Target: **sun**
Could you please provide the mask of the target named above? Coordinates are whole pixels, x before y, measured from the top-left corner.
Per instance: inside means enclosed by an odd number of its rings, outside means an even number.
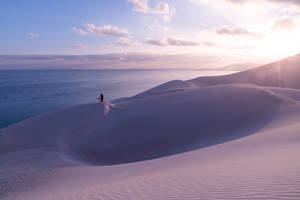
[[[300,31],[294,31],[292,32],[283,32],[271,33],[269,36],[262,40],[261,46],[260,50],[261,49],[262,53],[265,53],[271,55],[272,57],[281,58],[294,55],[300,53],[300,39],[299,34],[300,36]]]

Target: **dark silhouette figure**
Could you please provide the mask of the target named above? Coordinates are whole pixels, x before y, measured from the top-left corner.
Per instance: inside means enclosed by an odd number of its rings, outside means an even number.
[[[101,92],[100,97],[100,101],[103,102],[104,98],[104,96]]]

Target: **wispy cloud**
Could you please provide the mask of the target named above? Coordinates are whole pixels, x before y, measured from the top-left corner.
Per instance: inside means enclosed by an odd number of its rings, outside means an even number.
[[[220,35],[238,36],[247,36],[258,37],[256,38],[261,37],[261,34],[251,31],[250,31],[245,28],[241,27],[236,26],[238,27],[227,27],[225,26],[214,30],[215,32],[216,33]]]
[[[167,37],[169,38],[166,38],[166,40],[168,44],[168,45],[173,46],[196,46],[201,45],[198,42],[185,40],[175,38],[171,37]]]
[[[166,22],[167,22],[171,21],[172,17],[176,14],[176,9],[174,8],[172,8],[169,13],[163,16],[163,21]]]
[[[170,28],[169,27],[164,25],[165,24],[162,24],[156,19],[152,20],[148,25],[149,26],[147,26],[150,31],[158,31],[156,30],[170,31]]]
[[[139,12],[148,13],[149,11],[148,0],[128,0],[126,1],[133,4],[133,10],[137,12]]]
[[[283,18],[279,19],[276,19],[272,25],[272,27],[271,27],[273,31],[288,31],[295,30],[297,26],[294,21],[293,19],[287,18]]]
[[[118,44],[122,46],[141,46],[141,43],[137,41],[133,41],[128,38],[124,37],[120,37],[116,42]]]
[[[116,46],[112,44],[106,44],[102,46],[105,48],[112,49],[116,48]]]
[[[224,1],[228,1],[232,3],[239,3],[254,2],[265,2],[280,3],[289,3],[294,4],[298,6],[300,6],[300,1],[298,0],[226,0]]]
[[[105,25],[101,27],[97,27],[93,24],[84,24],[85,27],[88,32],[93,33],[97,35],[115,36],[123,36],[128,35],[130,34],[127,29],[122,29],[118,27],[110,25]]]
[[[123,29],[116,26],[109,25],[105,25],[98,27],[93,24],[84,24],[84,29],[79,28],[75,27],[71,28],[78,34],[85,35],[87,35],[91,33],[102,36],[123,36],[130,35],[129,31],[127,29]]]
[[[158,46],[168,46],[167,42],[164,40],[157,40],[147,37],[144,42],[147,44]]]
[[[156,5],[154,8],[151,8],[148,3],[148,0],[127,0],[127,2],[131,3],[133,6],[133,10],[137,12],[141,12],[147,14],[168,14],[170,11],[169,5],[166,3],[161,2],[157,4]]]
[[[168,37],[162,40],[158,40],[152,39],[148,37],[147,39],[146,37],[145,43],[152,45],[159,46],[198,46],[201,44],[197,42],[196,41],[192,41],[180,39],[172,37]]]
[[[298,0],[215,0],[214,2],[210,0],[187,0],[194,3],[208,3],[225,2],[234,4],[238,4],[253,3],[266,3],[266,2],[278,4],[279,3],[292,4],[298,6],[300,6],[300,1]]]
[[[148,0],[127,0],[127,2],[131,3],[133,6],[133,10],[137,12],[140,12],[146,14],[156,14],[163,15],[163,20],[166,22],[170,21],[173,16],[175,15],[176,11],[176,9],[174,8],[170,8],[169,4],[164,2],[160,2],[155,5],[155,7],[150,7],[149,4]]]
[[[74,31],[79,34],[83,35],[87,35],[87,32],[86,32],[82,29],[74,27],[72,28],[73,30]]]
[[[30,31],[29,36],[32,38],[39,38],[40,36],[38,34],[31,32]]]
[[[185,68],[188,66],[189,68],[198,67],[202,65],[213,67],[217,67],[221,65],[228,65],[226,55],[216,60],[214,56],[202,55],[172,54],[173,55],[149,54],[145,54],[131,53],[129,54],[113,54],[91,55],[81,55],[77,56],[73,55],[56,55],[50,56],[42,55],[31,56],[27,55],[5,56],[0,56],[0,69],[125,69],[156,68],[160,66],[162,68]]]
[[[84,49],[88,47],[86,45],[78,44],[72,44],[72,47],[75,48]]]
[[[203,45],[209,47],[216,46],[216,44],[214,42],[206,41],[202,43]]]
[[[156,5],[154,9],[150,9],[149,11],[150,13],[159,14],[164,14],[168,15],[171,11],[169,5],[167,3],[161,2],[157,4]]]

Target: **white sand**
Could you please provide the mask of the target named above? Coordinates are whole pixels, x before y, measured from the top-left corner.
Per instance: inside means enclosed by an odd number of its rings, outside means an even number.
[[[0,130],[0,199],[60,199],[188,199],[300,199],[300,115],[300,55],[281,61],[280,76],[274,77],[274,73],[278,71],[278,62],[252,70],[227,76],[208,78],[204,77],[188,81],[173,81],[144,92],[134,97],[119,100],[113,105],[108,103],[102,104],[98,103],[75,106],[29,119],[4,129]]]

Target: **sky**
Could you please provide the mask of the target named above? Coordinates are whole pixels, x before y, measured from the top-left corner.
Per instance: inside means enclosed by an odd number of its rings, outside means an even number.
[[[141,0],[44,0],[0,0],[0,68],[62,68],[66,66],[74,68],[216,68],[237,63],[265,63],[273,61],[300,53],[300,0]]]

